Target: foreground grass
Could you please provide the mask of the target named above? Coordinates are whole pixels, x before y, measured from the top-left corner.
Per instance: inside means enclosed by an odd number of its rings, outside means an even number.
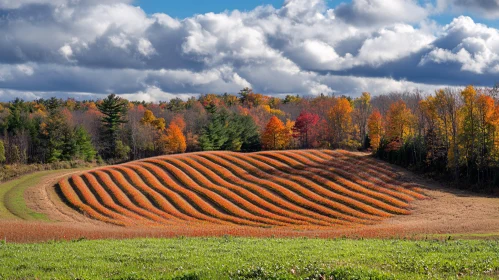
[[[70,242],[54,242],[39,244],[0,244],[0,279],[183,279],[383,279],[493,279],[499,277],[499,242],[479,240],[453,241],[358,240],[340,239],[331,240],[319,239],[259,239],[226,237],[228,238],[186,238],[164,239],[110,240],[91,241],[81,240]]]

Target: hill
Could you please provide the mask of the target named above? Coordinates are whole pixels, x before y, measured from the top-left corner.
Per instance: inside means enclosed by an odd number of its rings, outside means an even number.
[[[129,163],[96,169],[60,180],[57,189],[62,199],[73,208],[95,219],[113,224],[127,226],[146,226],[196,224],[242,225],[256,227],[348,227],[373,224],[390,217],[410,214],[409,202],[426,198],[417,184],[401,181],[388,165],[344,151],[326,151],[307,150],[303,151],[278,151],[244,154],[229,152],[205,152],[152,158]]]

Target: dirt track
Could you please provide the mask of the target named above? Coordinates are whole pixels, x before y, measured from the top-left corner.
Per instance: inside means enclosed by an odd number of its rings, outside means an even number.
[[[210,225],[162,227],[150,228],[125,228],[111,225],[88,218],[70,208],[60,201],[53,187],[62,176],[68,176],[76,172],[66,172],[44,177],[42,183],[27,190],[25,196],[28,206],[35,211],[46,214],[53,222],[45,223],[41,222],[11,221],[0,221],[0,238],[14,241],[25,242],[40,241],[56,239],[97,238],[165,237],[182,236],[219,236],[227,234],[243,236],[276,236],[289,237],[293,236],[330,237],[350,236],[359,237],[406,237],[423,236],[427,234],[490,234],[494,238],[499,237],[499,198],[479,195],[463,191],[444,188],[433,181],[424,179],[398,167],[390,166],[383,162],[379,164],[396,172],[402,176],[404,181],[415,182],[423,186],[425,193],[430,199],[412,202],[412,215],[398,216],[385,220],[378,224],[354,228],[327,229],[321,228],[314,229],[270,228],[255,228],[240,226],[216,226]]]

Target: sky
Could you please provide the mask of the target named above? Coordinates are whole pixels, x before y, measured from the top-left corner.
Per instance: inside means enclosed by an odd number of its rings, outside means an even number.
[[[478,86],[493,86],[499,79],[499,0],[352,0],[348,1],[302,0],[249,0],[243,1],[211,0],[156,1],[152,0],[0,0],[0,102],[20,97],[28,100],[53,97],[84,99],[99,99],[113,92],[132,100],[163,101],[178,97],[183,99],[205,93],[236,93],[244,87],[250,87],[259,93],[278,96],[289,94],[311,95],[328,94],[357,96],[366,90],[375,95],[415,90],[430,92],[442,87],[459,87],[471,84]]]

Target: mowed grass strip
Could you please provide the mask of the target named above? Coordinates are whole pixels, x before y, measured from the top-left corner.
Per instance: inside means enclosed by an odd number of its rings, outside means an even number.
[[[56,170],[54,171],[46,171],[38,172],[1,184],[0,185],[0,219],[12,219],[35,220],[49,220],[44,214],[38,213],[28,208],[25,201],[24,194],[27,189],[40,183],[45,176],[68,172],[68,170]]]
[[[226,237],[224,238],[185,238],[163,239],[107,240],[92,241],[82,240],[55,242],[36,244],[0,244],[0,278],[11,279],[496,279],[499,275],[499,241],[479,240],[442,241],[371,240],[331,239],[262,239]]]

